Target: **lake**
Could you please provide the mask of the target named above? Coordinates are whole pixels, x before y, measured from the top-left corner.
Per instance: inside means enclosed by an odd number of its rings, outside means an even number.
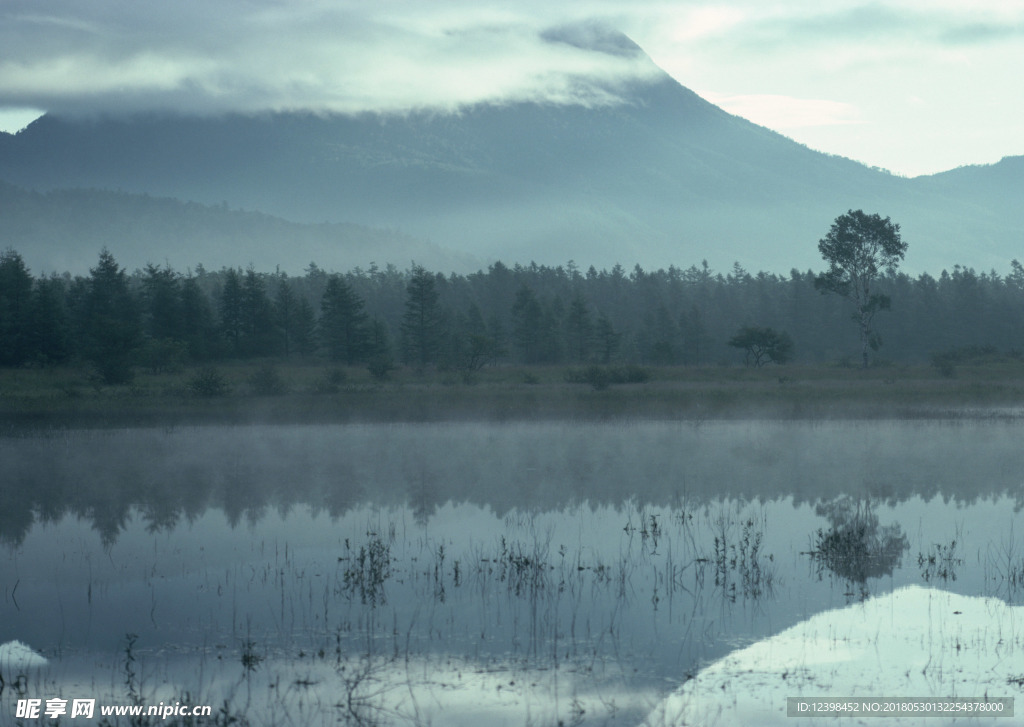
[[[214,714],[196,724],[235,724],[654,725],[696,721],[788,723],[786,697],[1011,698],[1023,686],[1024,521],[1024,424],[1015,419],[945,421],[494,423],[220,427],[70,431],[0,439],[0,645],[18,642],[47,663],[0,650],[0,725],[15,718],[19,699],[96,698],[97,704],[210,705]],[[985,711],[969,715],[969,724],[1009,722]],[[795,721],[797,725],[834,722],[826,716]]]

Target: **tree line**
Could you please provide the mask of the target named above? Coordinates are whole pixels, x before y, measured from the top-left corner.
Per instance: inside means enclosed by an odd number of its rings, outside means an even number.
[[[770,351],[782,352],[779,361],[860,363],[865,316],[886,310],[869,331],[872,349],[884,345],[882,361],[925,363],[937,354],[967,347],[1024,350],[1024,267],[1014,259],[1008,276],[958,266],[935,277],[882,270],[873,278],[870,296],[853,308],[846,297],[821,293],[844,291],[836,275],[793,270],[787,275],[748,272],[737,263],[729,271],[714,271],[705,264],[648,271],[641,268],[583,269],[572,262],[559,266],[495,264],[469,275],[436,273],[415,264],[403,271],[392,265],[330,273],[311,263],[301,275],[236,268],[181,271],[153,264],[129,273],[104,249],[88,275],[34,277],[17,251],[0,252],[0,365],[9,367],[88,362],[106,383],[127,382],[138,367],[158,371],[190,363],[268,357],[319,358],[347,366],[366,366],[379,378],[400,364],[418,369],[443,368],[473,372],[489,364],[699,366],[776,360]]]

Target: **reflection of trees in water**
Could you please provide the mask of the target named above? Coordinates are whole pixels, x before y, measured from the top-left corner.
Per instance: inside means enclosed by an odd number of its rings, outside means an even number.
[[[114,542],[123,530],[128,513],[136,513],[153,532],[195,519],[208,508],[221,508],[232,526],[258,519],[271,508],[300,505],[328,511],[334,518],[365,502],[408,504],[422,523],[447,501],[487,506],[498,516],[520,507],[555,510],[575,502],[618,506],[628,499],[655,506],[674,502],[682,488],[694,502],[792,497],[794,505],[848,495],[851,480],[865,483],[857,492],[880,494],[861,474],[864,447],[872,447],[872,469],[886,472],[890,486],[883,494],[891,504],[918,495],[927,500],[939,493],[969,505],[983,492],[1024,501],[1024,489],[1012,475],[1024,467],[1024,453],[1014,438],[1017,430],[900,425],[864,428],[820,423],[813,425],[632,423],[612,425],[551,422],[509,424],[465,423],[446,425],[355,425],[311,427],[206,427],[169,430],[85,431],[0,439],[0,543],[18,545],[37,523],[55,522],[70,514],[90,520],[105,542]],[[735,455],[723,466],[723,451]]]
[[[817,565],[848,581],[863,586],[869,578],[876,578],[891,574],[900,565],[903,554],[909,547],[908,539],[898,523],[880,527],[878,517],[870,500],[845,497],[830,502],[818,503],[815,513],[828,519],[829,525],[828,529],[819,528],[812,538],[813,546],[809,554]]]
[[[28,491],[14,487],[0,489],[0,544],[11,546],[17,546],[24,540],[35,521],[34,506],[34,499]]]
[[[432,515],[437,511],[438,503],[437,484],[432,474],[424,470],[419,475],[414,481],[410,481],[407,493],[407,503],[413,513],[415,522],[421,527],[426,525]]]

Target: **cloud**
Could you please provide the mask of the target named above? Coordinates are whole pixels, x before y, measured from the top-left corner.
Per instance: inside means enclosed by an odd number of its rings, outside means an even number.
[[[900,3],[859,3],[843,6],[830,5],[816,6],[810,12],[799,10],[793,5],[774,6],[762,12],[748,14],[744,21],[730,26],[729,44],[760,50],[827,46],[837,43],[848,43],[860,46],[877,46],[906,43],[912,44],[917,51],[928,45],[973,45],[1024,37],[1024,7],[1015,8],[997,3],[974,3],[969,5],[949,6],[904,2]]]
[[[885,62],[895,53],[920,52],[920,43],[947,46],[993,43],[1020,36],[1024,23],[1024,10],[994,1],[973,3],[968,11],[955,4],[904,2],[811,6],[795,1],[777,3],[644,0],[626,6],[610,0],[572,0],[556,4],[532,0],[493,4],[482,0],[383,0],[373,4],[358,0],[180,0],[105,0],[101,4],[76,0],[4,0],[0,18],[0,105],[67,111],[173,109],[196,112],[294,110],[335,111],[449,109],[480,102],[542,100],[559,103],[607,103],[616,100],[616,87],[657,72],[643,54],[609,37],[606,28],[615,27],[661,46],[658,50],[691,60],[729,57],[731,67],[760,63],[763,57],[800,58],[820,53],[831,66]]]
[[[831,100],[794,98],[790,96],[762,94],[728,95],[709,92],[700,95],[727,111],[769,128],[781,131],[814,127],[860,124],[865,123],[858,108],[851,104]]]
[[[890,2],[850,0],[814,4],[799,0],[637,0],[627,4],[617,0],[431,0],[174,0],[46,0],[0,1],[0,108],[37,108],[64,113],[106,113],[165,110],[199,113],[286,111],[340,112],[433,110],[450,112],[480,102],[540,101],[594,105],[616,103],[632,83],[660,73],[645,55],[597,29],[621,29],[684,85],[706,90],[705,97],[770,128],[804,130],[791,136],[809,145],[903,171],[932,169],[944,152],[958,163],[1021,152],[1018,129],[1023,101],[1011,92],[1024,47],[1024,4],[1019,0],[894,0]],[[930,114],[923,116],[904,100],[911,94],[928,101]],[[921,150],[922,128],[941,140]],[[968,149],[965,129],[977,137]]]
[[[149,0],[97,4],[65,1],[48,3],[44,15],[32,3],[15,0],[0,15],[0,105],[39,107],[62,111],[172,109],[194,112],[292,110],[355,112],[367,110],[397,111],[433,107],[450,109],[481,102],[524,100],[590,104],[614,102],[618,86],[658,72],[648,59],[611,35],[600,24],[572,14],[513,12],[494,6],[458,3],[383,2],[371,10],[367,3],[263,0],[159,3]]]

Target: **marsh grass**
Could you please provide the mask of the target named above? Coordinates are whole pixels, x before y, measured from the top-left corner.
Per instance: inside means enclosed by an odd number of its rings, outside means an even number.
[[[362,604],[373,606],[387,604],[385,585],[392,574],[392,562],[391,547],[378,534],[371,534],[367,543],[354,550],[349,539],[345,539],[345,555],[339,557],[338,561],[345,563],[342,579],[342,590],[350,599],[358,595]]]
[[[959,531],[948,543],[933,543],[928,550],[919,552],[916,560],[921,573],[921,578],[927,583],[935,581],[952,582],[957,581],[957,569],[963,565],[964,561],[962,555],[962,536]]]
[[[985,551],[984,566],[984,579],[988,590],[993,594],[1012,601],[1018,599],[1024,591],[1024,556],[1011,528],[1008,535],[998,543],[990,543]]]

